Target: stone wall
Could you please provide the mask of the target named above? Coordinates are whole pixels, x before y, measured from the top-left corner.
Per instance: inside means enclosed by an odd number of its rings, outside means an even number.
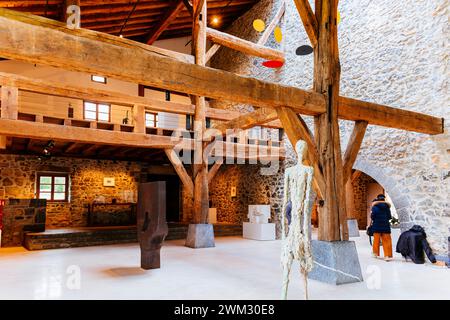
[[[352,182],[354,199],[355,217],[358,222],[358,226],[360,230],[365,230],[367,226],[367,217],[368,207],[367,203],[368,199],[368,195],[367,191],[368,183],[373,182],[377,182],[373,178],[363,173],[356,179],[356,180]]]
[[[279,174],[265,176],[260,173],[261,165],[243,165],[235,164],[233,165],[222,165],[211,184],[209,189],[211,206],[217,208],[217,221],[236,224],[240,224],[245,221],[249,221],[247,216],[248,212],[248,205],[255,204],[271,204],[271,222],[278,224],[282,203],[283,178],[284,171],[283,167],[279,169]],[[231,197],[231,187],[236,187],[236,197]]]
[[[0,224],[2,227],[2,232],[1,247],[19,246],[22,245],[23,239],[23,232],[26,231],[37,232],[45,230],[46,214],[46,200],[28,199],[9,199],[5,201],[3,208],[2,220]]]
[[[438,252],[445,252],[447,248],[448,227],[450,223],[450,152],[450,136],[448,132],[450,117],[448,82],[448,47],[449,31],[447,5],[447,0],[421,1],[360,0],[362,1],[340,1],[341,22],[339,28],[340,59],[342,68],[341,95],[379,103],[438,116],[446,119],[445,134],[432,136],[373,126],[368,128],[358,159],[357,168],[376,179],[390,195],[399,214],[402,229],[407,228],[413,224],[420,224],[425,227],[432,247]],[[262,59],[250,57],[225,48],[220,49],[211,62],[212,66],[244,75],[307,89],[312,88],[313,56],[296,56],[295,51],[298,46],[309,43],[293,1],[287,1],[287,9],[282,26],[284,37],[283,45],[276,44],[272,36],[268,43],[269,46],[284,49],[286,53],[286,63],[279,71],[262,67]],[[255,42],[261,35],[252,28],[252,21],[257,18],[265,20],[267,24],[272,18],[280,4],[280,0],[263,0],[230,26],[227,32]],[[341,120],[342,149],[345,149],[352,127],[352,123]],[[238,109],[250,107],[216,102],[216,107]],[[253,185],[259,185],[259,180],[246,180]]]
[[[0,187],[4,192],[4,198],[11,198],[26,199],[35,198],[36,178],[36,172],[68,172],[70,180],[69,203],[47,203],[47,227],[52,228],[56,227],[85,226],[87,222],[87,205],[94,201],[110,203],[115,199],[118,203],[125,202],[135,202],[137,197],[137,186],[140,174],[144,167],[143,163],[116,161],[81,159],[57,157],[42,161],[33,156],[11,155],[0,155]],[[103,177],[115,177],[115,187],[103,187]]]

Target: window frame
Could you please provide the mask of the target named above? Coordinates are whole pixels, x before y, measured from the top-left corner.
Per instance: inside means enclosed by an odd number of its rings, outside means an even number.
[[[36,195],[37,199],[41,199],[41,193],[40,189],[41,185],[41,177],[51,177],[51,189],[50,191],[51,199],[45,199],[49,202],[57,202],[64,203],[69,202],[69,186],[70,178],[68,173],[62,172],[37,172],[36,175]],[[55,192],[55,178],[65,178],[65,188],[64,192],[65,196],[64,199],[60,199],[60,200],[54,198],[55,193],[61,193],[59,192]],[[45,184],[43,185],[47,185],[49,184]],[[43,193],[47,193],[49,192],[45,192]]]
[[[156,128],[158,127],[159,117],[158,113],[155,113],[146,111],[145,113],[145,117],[144,119],[145,123],[145,127],[148,128]],[[147,126],[147,115],[152,115],[153,117],[154,126]]]
[[[109,104],[104,103],[100,103],[92,101],[84,100],[83,103],[83,119],[87,121],[107,122],[110,123],[111,121],[111,105]],[[96,119],[94,119],[86,118],[86,103],[96,104],[95,105],[95,107]],[[107,121],[103,120],[99,120],[99,113],[104,114],[106,113],[102,112],[99,112],[99,105],[103,105],[108,107],[108,119]],[[93,111],[88,111],[91,112],[95,112]]]
[[[107,78],[105,76],[95,75],[91,75],[91,81],[97,83],[103,84],[107,84]],[[104,79],[105,80],[101,81],[94,80],[94,77],[100,77]]]

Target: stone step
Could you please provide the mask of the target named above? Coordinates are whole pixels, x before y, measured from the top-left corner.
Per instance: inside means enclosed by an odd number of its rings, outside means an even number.
[[[128,243],[133,243],[137,242],[136,228],[132,226],[130,227],[105,227],[83,228],[62,229],[48,230],[44,232],[34,233],[27,233],[24,237],[24,247],[29,250],[37,250],[79,247]],[[214,224],[214,232],[216,237],[227,236],[242,236],[242,225]],[[185,239],[187,235],[188,225],[178,224],[169,225],[169,232],[165,240],[174,240]]]

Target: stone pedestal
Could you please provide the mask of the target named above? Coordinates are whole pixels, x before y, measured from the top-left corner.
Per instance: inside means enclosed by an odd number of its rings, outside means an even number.
[[[325,241],[312,240],[312,252],[314,261],[313,270],[307,275],[311,279],[327,283],[337,285],[358,282],[362,282],[363,280],[361,269],[355,244],[353,241],[335,241],[331,242]]]
[[[348,219],[347,221],[349,237],[360,237],[359,229],[358,225],[358,221],[355,219]]]
[[[248,239],[257,240],[275,240],[275,224],[273,223],[254,223],[244,222],[243,225],[243,237]]]
[[[213,226],[212,224],[189,224],[188,231],[185,246],[193,248],[204,248],[215,247],[214,235]]]

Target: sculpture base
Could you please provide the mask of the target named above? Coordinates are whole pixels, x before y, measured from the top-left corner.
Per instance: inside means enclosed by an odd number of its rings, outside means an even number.
[[[359,229],[358,225],[358,221],[355,219],[348,219],[347,222],[349,237],[360,237]]]
[[[187,236],[185,246],[192,248],[206,248],[215,247],[214,235],[213,226],[212,224],[189,224]]]
[[[151,250],[143,251],[141,248],[141,268],[147,270],[152,269],[156,269],[160,268],[160,249]]]
[[[275,234],[275,224],[273,223],[255,223],[243,222],[243,237],[248,239],[257,240],[275,240],[276,235]]]
[[[362,282],[363,280],[361,269],[355,243],[352,241],[335,241],[331,242],[325,241],[312,240],[311,243],[314,262],[313,268],[307,276],[311,279],[327,283],[337,285],[358,282]]]

